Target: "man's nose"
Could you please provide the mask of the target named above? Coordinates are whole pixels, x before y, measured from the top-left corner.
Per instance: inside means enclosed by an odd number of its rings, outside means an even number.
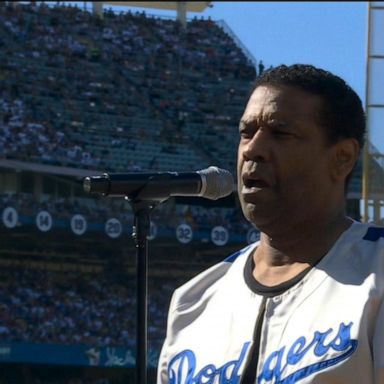
[[[251,160],[255,161],[262,162],[268,161],[269,157],[270,149],[270,145],[268,137],[268,133],[264,131],[259,131],[254,134],[251,140],[246,143],[243,151],[243,155],[246,160]]]

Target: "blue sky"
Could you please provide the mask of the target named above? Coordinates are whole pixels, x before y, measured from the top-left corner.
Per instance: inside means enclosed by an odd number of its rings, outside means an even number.
[[[227,24],[258,61],[262,60],[266,67],[282,64],[305,63],[324,68],[344,78],[365,102],[365,76],[367,21],[368,2],[269,2],[215,1],[212,8],[208,8],[202,13],[190,13],[189,16],[199,16],[210,17],[214,20],[224,20]],[[175,16],[177,12],[151,9],[147,11],[148,14]],[[130,8],[134,10],[143,10],[143,8]]]

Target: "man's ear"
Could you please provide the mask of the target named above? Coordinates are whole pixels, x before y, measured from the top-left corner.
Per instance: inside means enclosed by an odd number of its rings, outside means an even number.
[[[334,155],[332,163],[332,172],[331,170],[333,180],[336,181],[345,180],[348,175],[353,169],[357,161],[360,152],[359,145],[357,140],[353,138],[346,138],[340,140],[335,144],[334,149]]]

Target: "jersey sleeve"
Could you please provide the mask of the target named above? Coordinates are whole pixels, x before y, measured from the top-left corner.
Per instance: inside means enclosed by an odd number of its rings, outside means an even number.
[[[166,338],[161,351],[158,364],[157,379],[157,384],[169,384],[168,369],[168,364],[171,356],[177,349],[179,333],[197,317],[205,307],[220,285],[224,282],[226,274],[238,256],[244,253],[247,248],[231,256],[225,260],[215,265],[198,275],[176,290],[172,297],[168,314]]]
[[[224,261],[213,266],[195,277],[179,288],[173,293],[168,314],[166,338],[161,351],[158,364],[157,379],[157,384],[169,384],[168,371],[167,367],[169,359],[170,350],[171,346],[177,344],[177,337],[180,330],[181,330],[197,316],[205,301],[209,300],[209,295],[215,291],[215,287],[220,281],[232,264]]]
[[[157,384],[168,384],[169,382],[167,368],[168,356],[169,346],[170,334],[170,330],[172,322],[175,305],[175,301],[177,301],[176,297],[176,290],[172,296],[172,297],[168,313],[167,327],[166,338],[163,344],[160,354],[158,363],[157,378]]]

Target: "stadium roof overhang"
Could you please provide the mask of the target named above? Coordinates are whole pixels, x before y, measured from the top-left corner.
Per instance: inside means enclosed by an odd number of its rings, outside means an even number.
[[[94,175],[100,175],[105,172],[83,169],[70,167],[58,165],[47,165],[33,162],[29,162],[17,160],[5,159],[0,159],[0,169],[5,168],[11,169],[17,171],[24,171],[42,173],[54,175],[59,176],[73,176],[79,178]]]
[[[118,6],[130,6],[137,7],[158,9],[167,10],[178,10],[181,2],[155,1],[151,2],[147,1],[127,2],[123,1],[107,1],[102,4],[106,4]],[[211,2],[206,2],[191,1],[187,2],[184,2],[187,12],[203,12],[207,7],[211,7]]]

